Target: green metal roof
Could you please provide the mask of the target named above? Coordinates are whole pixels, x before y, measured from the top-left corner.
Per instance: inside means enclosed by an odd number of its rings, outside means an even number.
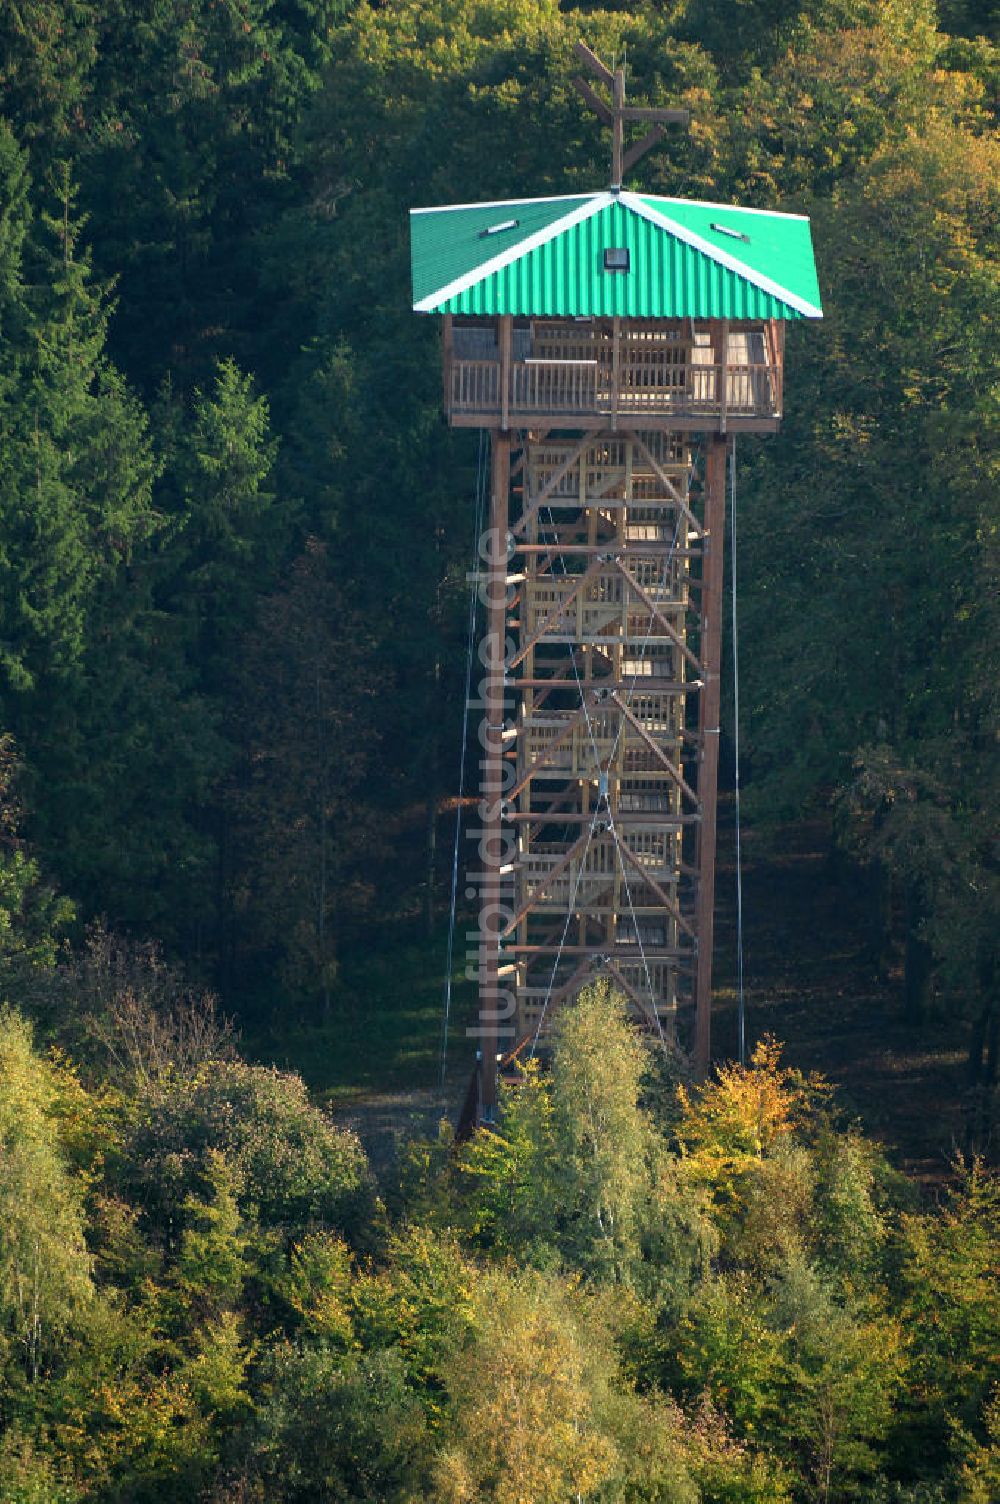
[[[521,200],[410,211],[414,306],[417,311],[476,315],[665,318],[791,319],[822,316],[808,220],[799,216],[621,192],[553,199]],[[604,250],[627,247],[631,260],[628,273],[604,270]]]

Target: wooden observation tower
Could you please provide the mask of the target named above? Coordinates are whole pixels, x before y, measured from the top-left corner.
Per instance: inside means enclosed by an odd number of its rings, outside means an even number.
[[[489,429],[492,459],[489,526],[480,544],[486,628],[479,650],[482,759],[478,882],[480,927],[475,947],[480,998],[480,1117],[493,1118],[499,1048],[543,1036],[559,1004],[597,975],[609,976],[630,1001],[639,1025],[660,1033],[681,1031],[702,1073],[709,1065],[727,451],[733,434],[775,432],[782,414],[784,322],[822,316],[809,225],[804,217],[626,192],[621,177],[683,112],[626,108],[623,70],[608,71],[581,43],[577,52],[611,92],[611,105],[580,79],[578,89],[613,132],[612,185],[606,192],[411,210],[414,309],[443,317],[444,406],[451,425]],[[626,123],[651,120],[650,133],[626,151]]]

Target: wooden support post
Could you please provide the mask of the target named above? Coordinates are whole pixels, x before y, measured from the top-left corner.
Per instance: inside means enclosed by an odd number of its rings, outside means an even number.
[[[704,687],[701,698],[700,747],[698,790],[701,814],[697,837],[697,871],[696,922],[698,949],[695,988],[695,1070],[700,1079],[707,1075],[711,1060],[711,1018],[717,806],[721,694],[721,653],[727,439],[713,434],[706,441],[704,525],[705,529],[700,656]]]
[[[620,381],[620,341],[621,319],[617,315],[613,318],[612,331],[612,352],[610,405],[611,413],[611,432],[617,432],[618,424],[619,391]]]
[[[728,369],[729,325],[727,319],[712,323],[712,344],[713,356],[718,374],[717,398],[720,432],[725,435],[727,428],[728,396]]]
[[[503,315],[499,321],[499,340],[501,399],[501,428],[504,432],[508,431],[512,375],[511,369],[512,357],[512,332],[513,320],[511,315]]]
[[[625,95],[625,77],[623,68],[617,68],[614,73],[613,94],[614,102],[612,132],[613,141],[612,162],[612,189],[620,189],[623,171],[623,115]]]
[[[498,1032],[500,1021],[513,1016],[505,1001],[510,985],[499,978],[499,937],[506,924],[501,868],[503,864],[504,840],[501,811],[504,797],[504,684],[505,680],[508,510],[510,478],[510,433],[495,429],[491,436],[492,466],[488,557],[486,561],[487,624],[483,655],[485,672],[482,797],[480,807],[482,817],[479,994],[479,1034],[481,1055],[479,1121],[493,1122],[496,1116]]]
[[[453,342],[453,316],[449,314],[443,317],[442,324],[442,368],[444,408],[446,415],[450,420],[452,409],[454,340]]]

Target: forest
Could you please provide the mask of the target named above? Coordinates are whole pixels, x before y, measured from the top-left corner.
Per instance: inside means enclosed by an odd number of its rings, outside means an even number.
[[[601,7],[532,0],[4,0],[0,29],[0,1504],[321,1504],[325,1501],[645,1504],[988,1504],[1000,1498],[1000,386],[995,349],[1000,315],[1000,16],[994,0],[659,0]],[[688,108],[692,124],[641,165],[646,190],[809,214],[825,303],[822,324],[789,327],[783,431],[738,443],[743,802],[750,847],[777,863],[804,828],[816,836],[832,908],[852,915],[852,963],[876,979],[908,1041],[947,1037],[956,1132],[933,1176],[912,1174],[891,1126],[872,1132],[822,1060],[800,1063],[773,1008],[745,1066],[721,1059],[706,1083],[632,1033],[620,999],[598,984],[560,1013],[547,1067],[529,1061],[505,1089],[499,1125],[457,1144],[445,1112],[376,1153],[346,1109],[355,1090],[435,1085],[479,441],[444,425],[436,322],[410,313],[408,208],[590,190],[606,182],[607,146],[571,84],[576,40],[627,61],[629,101]],[[790,986],[806,1016],[852,987],[810,923],[794,935]],[[451,1118],[471,1064],[457,1025],[448,1065]],[[398,1041],[428,998],[422,1038],[408,1055]]]

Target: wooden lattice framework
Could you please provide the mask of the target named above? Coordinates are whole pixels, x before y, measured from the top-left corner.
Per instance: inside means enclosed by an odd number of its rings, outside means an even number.
[[[503,654],[487,653],[486,715],[483,735],[487,857],[481,877],[480,1017],[497,1025],[482,1031],[481,1111],[489,1117],[495,1102],[497,1049],[512,1037],[502,1026],[513,1013],[517,1038],[543,1039],[561,1002],[595,976],[609,975],[631,1001],[638,1026],[673,1038],[679,1014],[694,1014],[685,1039],[703,1070],[709,1059],[728,395],[745,389],[749,344],[765,348],[779,337],[765,328],[729,330],[724,321],[635,329],[543,320],[520,333],[550,368],[549,389],[564,375],[581,402],[575,364],[587,344],[610,336],[612,373],[625,369],[619,352],[641,345],[646,399],[636,418],[617,404],[601,425],[594,411],[529,427],[500,426],[482,411],[492,446],[487,642],[506,644]],[[514,391],[515,332],[511,318],[478,327],[479,354],[495,340],[497,374],[489,389]],[[757,385],[758,409],[743,403],[740,427],[769,431],[776,421],[780,384]],[[713,398],[701,386],[701,412],[677,422],[676,397],[692,390],[692,373],[718,372]],[[445,325],[445,392],[453,390],[462,331]]]

